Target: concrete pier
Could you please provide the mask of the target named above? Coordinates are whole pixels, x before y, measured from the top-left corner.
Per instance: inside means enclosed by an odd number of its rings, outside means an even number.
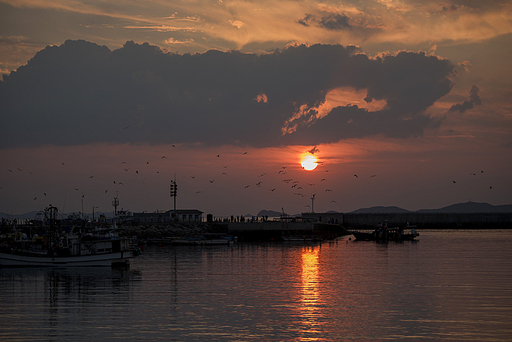
[[[293,222],[288,222],[284,223],[280,221],[254,222],[234,222],[228,223],[228,233],[234,235],[244,238],[251,239],[262,239],[262,240],[270,238],[280,239],[284,235],[314,235],[319,236],[325,239],[329,239],[347,234],[347,233],[343,226],[338,224],[333,224],[304,220],[300,220]]]
[[[500,229],[512,228],[512,213],[421,213],[411,212],[409,213],[365,213],[361,214],[341,213],[311,213],[303,214],[303,217],[313,220],[327,222],[340,222],[345,228],[372,228],[381,223],[387,220],[390,226],[404,226],[408,223],[419,228],[430,229],[440,228],[441,229],[483,229],[487,228]]]

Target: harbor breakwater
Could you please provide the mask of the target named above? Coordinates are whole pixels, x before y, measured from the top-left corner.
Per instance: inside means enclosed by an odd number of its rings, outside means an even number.
[[[497,229],[503,229],[512,228],[512,213],[427,213],[411,212],[409,213],[306,213],[302,213],[303,217],[318,221],[333,221],[340,222],[345,228],[372,228],[385,221],[388,221],[389,226],[399,226],[403,227],[409,224],[421,229],[484,229],[488,228]]]
[[[257,222],[218,222],[174,223],[162,225],[146,225],[128,226],[121,228],[120,235],[128,237],[136,237],[141,240],[159,238],[186,236],[199,236],[205,233],[226,233],[237,236],[243,240],[260,240],[279,239],[285,235],[294,235],[298,236],[317,235],[325,239],[329,239],[348,234],[350,229],[372,229],[377,225],[387,220],[389,226],[414,226],[418,229],[508,229],[512,228],[512,213],[372,213],[363,214],[323,213],[303,213],[302,218],[292,222],[271,221]]]

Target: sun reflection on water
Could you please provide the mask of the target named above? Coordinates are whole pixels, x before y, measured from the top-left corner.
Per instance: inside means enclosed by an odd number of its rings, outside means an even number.
[[[320,339],[317,334],[321,332],[320,327],[321,323],[320,319],[322,315],[320,304],[319,283],[319,271],[318,266],[319,248],[307,247],[302,249],[301,295],[300,311],[302,331],[301,332],[303,336],[302,341],[315,341]]]

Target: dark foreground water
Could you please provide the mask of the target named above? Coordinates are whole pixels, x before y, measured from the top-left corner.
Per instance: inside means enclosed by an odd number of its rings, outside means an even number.
[[[439,341],[512,341],[512,231],[493,230],[489,231],[422,231],[418,242],[379,244],[372,242],[355,242],[345,239],[320,245],[260,244],[238,244],[231,247],[146,247],[145,254],[133,261],[130,270],[120,270],[85,268],[63,269],[0,269],[0,341],[77,341],[156,341],[364,341],[368,340]]]

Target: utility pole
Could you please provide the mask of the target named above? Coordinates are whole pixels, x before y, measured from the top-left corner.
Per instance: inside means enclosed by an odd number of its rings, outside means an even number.
[[[116,193],[116,198],[115,196],[112,202],[113,207],[114,205],[114,219],[113,217],[114,224],[114,228],[116,228],[117,212],[117,206],[119,205],[119,201]]]
[[[92,208],[92,220],[94,224],[95,214],[95,210],[94,212],[95,208],[99,208],[93,205]]]
[[[174,180],[171,180],[170,187],[170,196],[173,197],[174,207],[174,216],[175,220],[178,220],[176,209],[177,188],[176,178],[176,174],[174,174]]]
[[[82,193],[81,198],[81,217],[83,220],[84,216],[84,210],[83,206],[84,202],[83,204],[84,200],[84,196]]]

